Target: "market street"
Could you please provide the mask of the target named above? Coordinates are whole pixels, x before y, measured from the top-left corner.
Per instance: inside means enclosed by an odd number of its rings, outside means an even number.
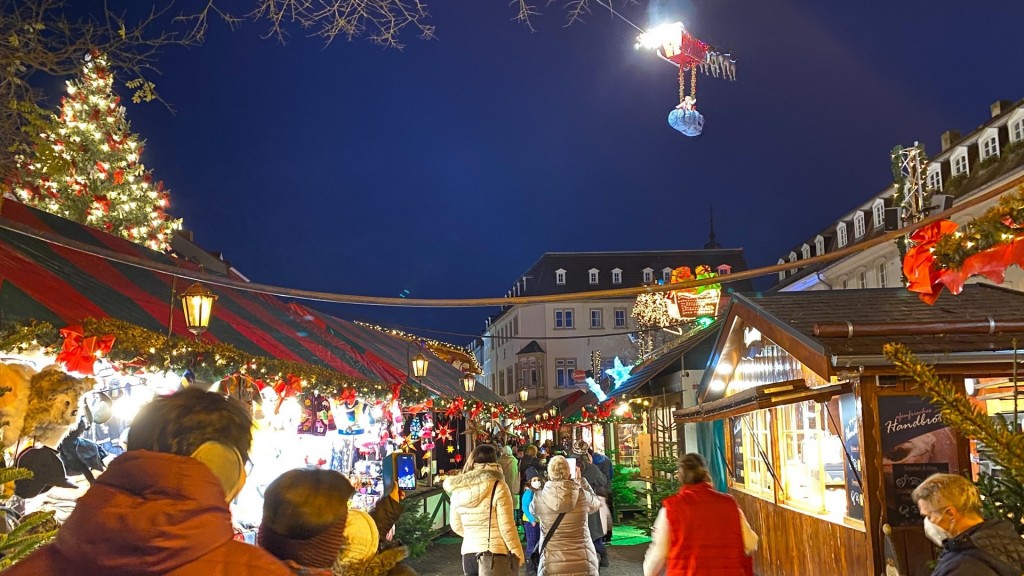
[[[409,565],[418,571],[420,576],[456,576],[461,573],[462,568],[461,563],[460,544],[456,543],[434,544],[428,551],[426,555],[417,559],[408,561]],[[600,569],[600,576],[639,576],[642,572],[642,562],[647,545],[609,546],[610,567]],[[521,570],[521,574],[525,574],[525,570]]]

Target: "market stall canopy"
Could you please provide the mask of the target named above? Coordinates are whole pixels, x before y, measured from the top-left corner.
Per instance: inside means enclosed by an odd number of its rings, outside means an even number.
[[[695,330],[688,334],[673,341],[668,345],[657,351],[648,359],[632,368],[628,379],[608,393],[608,398],[613,398],[634,393],[643,386],[678,363],[683,356],[706,340],[718,334],[721,327],[720,321],[716,321],[705,328]]]
[[[850,375],[871,367],[889,367],[881,351],[885,343],[901,341],[926,362],[939,365],[958,364],[974,365],[1012,362],[1016,328],[1014,323],[1024,319],[1024,293],[990,285],[971,284],[958,296],[946,296],[932,307],[920,301],[917,295],[902,288],[789,292],[734,296],[726,313],[725,320],[698,391],[698,404],[704,406],[761,385],[797,382],[810,394],[847,379]],[[959,328],[966,324],[984,327],[966,332]]]
[[[170,275],[112,261],[0,228],[0,320],[5,324],[31,320],[44,321],[60,327],[90,318],[113,318],[150,331],[167,334],[169,321],[173,316],[173,334],[192,339],[186,328],[181,307],[171,296],[186,289],[190,281],[173,279]],[[407,341],[264,294],[209,285],[205,286],[219,297],[204,340],[228,344],[247,354],[326,367],[355,381],[375,382],[390,385],[406,381]],[[199,267],[185,260],[154,251],[90,227],[42,212],[6,198],[0,210],[2,220],[104,249],[194,271]],[[438,361],[420,384],[433,393],[447,397],[459,396],[499,403],[501,399],[481,385],[471,395],[464,392],[460,382],[461,370]]]
[[[585,391],[581,390],[575,390],[569,394],[551,399],[541,407],[528,413],[525,417],[526,421],[533,420],[539,420],[541,416],[552,408],[556,409],[558,415],[562,415],[567,407],[581,398],[585,395]]]
[[[567,403],[564,409],[559,413],[564,419],[568,420],[581,417],[583,408],[600,404],[597,396],[592,392],[588,391]]]

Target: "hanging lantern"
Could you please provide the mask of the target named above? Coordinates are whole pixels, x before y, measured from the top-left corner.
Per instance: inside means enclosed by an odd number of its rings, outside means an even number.
[[[549,414],[552,418],[556,415],[557,411],[557,408],[553,406],[549,409]]]
[[[418,378],[426,377],[429,365],[429,361],[422,353],[418,353],[411,361],[413,375]]]
[[[528,389],[524,388],[523,388],[518,393],[520,401],[524,403],[528,401],[529,397],[529,393]]]
[[[208,329],[214,303],[219,297],[204,288],[197,282],[180,295],[183,307],[187,329],[198,336]]]
[[[464,389],[468,394],[474,392],[476,384],[476,378],[471,374],[466,373],[462,377],[462,382]]]

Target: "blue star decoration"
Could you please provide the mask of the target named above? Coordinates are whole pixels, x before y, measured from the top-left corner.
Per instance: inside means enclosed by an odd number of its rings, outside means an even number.
[[[629,379],[632,366],[623,366],[619,358],[615,356],[614,361],[614,367],[603,371],[612,378],[614,382],[614,389],[620,387],[625,381]]]

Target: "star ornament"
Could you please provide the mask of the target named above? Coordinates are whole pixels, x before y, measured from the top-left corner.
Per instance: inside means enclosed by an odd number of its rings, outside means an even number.
[[[449,454],[451,454],[455,452],[455,447],[451,445],[448,445],[446,449]]]
[[[453,459],[455,463],[461,463],[461,462],[463,459],[461,454],[456,454]]]
[[[629,379],[632,366],[623,366],[619,358],[615,356],[614,361],[614,367],[603,371],[612,378],[614,382],[614,387],[617,388],[622,385],[625,381]]]
[[[446,423],[436,429],[436,438],[442,441],[452,441],[452,430]]]

